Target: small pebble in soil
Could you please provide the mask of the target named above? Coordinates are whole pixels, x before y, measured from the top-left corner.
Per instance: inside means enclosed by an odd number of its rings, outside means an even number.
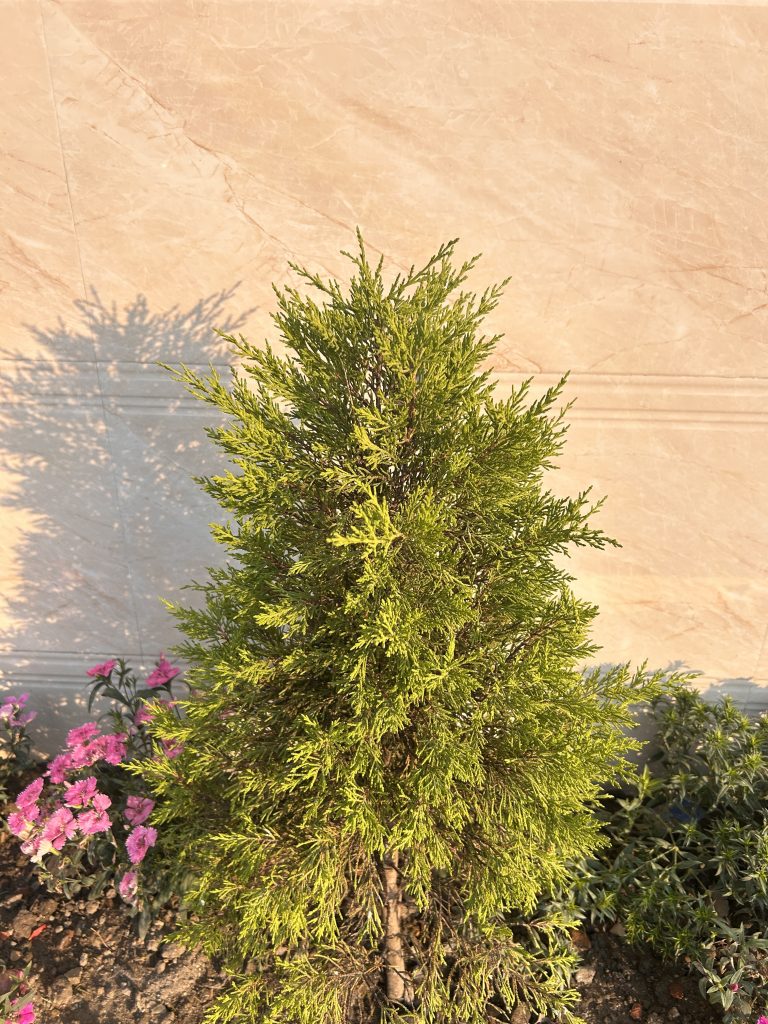
[[[54,980],[50,987],[51,998],[55,1005],[60,1007],[68,1005],[72,1001],[73,995],[73,989],[69,980],[65,977],[59,977]]]
[[[577,985],[586,985],[591,984],[595,977],[596,973],[596,967],[592,965],[583,965],[577,969],[574,980]]]
[[[674,980],[669,984],[668,991],[670,996],[674,999],[679,1000],[683,999],[685,994],[683,984],[678,980]]]
[[[570,935],[571,941],[576,948],[582,951],[588,951],[591,947],[592,943],[588,935],[583,930],[573,930]]]
[[[37,926],[39,922],[37,916],[27,909],[22,909],[16,915],[13,921],[12,928],[14,937],[18,939],[29,939],[31,934]]]

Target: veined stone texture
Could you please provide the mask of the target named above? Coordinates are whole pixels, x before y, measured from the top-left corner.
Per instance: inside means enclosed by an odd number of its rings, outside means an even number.
[[[512,277],[488,329],[506,332],[493,361],[501,392],[529,375],[541,389],[570,369],[571,432],[553,487],[567,494],[588,485],[609,496],[599,521],[624,547],[573,557],[578,592],[601,606],[596,632],[602,662],[628,660],[699,670],[707,693],[731,692],[751,711],[768,706],[768,598],[766,520],[768,507],[768,4],[447,0],[0,0],[0,516],[0,690],[28,690],[41,713],[35,740],[49,751],[83,714],[85,667],[113,655],[146,667],[178,638],[158,597],[172,597],[219,557],[206,525],[219,512],[189,478],[212,471],[219,458],[203,433],[211,414],[174,384],[155,362],[226,365],[227,351],[212,327],[273,339],[271,282],[298,283],[287,260],[345,278],[356,224],[391,274],[425,258],[445,239],[459,237],[458,256],[484,252],[469,286]]]

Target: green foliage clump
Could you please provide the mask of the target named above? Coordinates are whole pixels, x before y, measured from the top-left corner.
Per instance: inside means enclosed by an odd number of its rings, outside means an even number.
[[[360,240],[349,289],[291,265],[321,295],[321,305],[292,288],[277,290],[276,324],[288,355],[229,337],[240,363],[228,388],[214,369],[204,377],[183,366],[176,377],[228,420],[207,432],[234,467],[200,482],[231,518],[211,529],[230,559],[198,585],[203,607],[172,609],[188,639],[175,652],[188,661],[192,695],[180,720],[159,712],[159,734],[184,748],[178,758],[143,761],[139,769],[163,800],[156,815],[161,843],[199,876],[188,903],[195,915],[179,934],[226,963],[234,983],[207,1016],[208,1022],[257,1021],[267,1024],[483,1023],[509,1020],[519,1002],[572,1019],[566,957],[550,941],[563,922],[519,923],[542,889],[563,880],[566,864],[601,843],[594,805],[604,779],[632,773],[622,756],[629,747],[630,706],[663,690],[663,677],[622,667],[583,674],[580,667],[597,650],[588,635],[597,608],[575,596],[562,560],[575,544],[597,548],[614,543],[592,525],[588,491],[563,499],[545,489],[543,477],[563,445],[565,410],[555,411],[565,380],[533,401],[527,381],[501,401],[483,364],[498,340],[477,334],[482,320],[497,304],[503,284],[477,295],[459,289],[476,260],[452,267],[453,241],[426,263],[386,285]]]
[[[627,798],[613,801],[604,827],[609,843],[597,856],[581,864],[573,891],[558,904],[563,911],[570,900],[595,922],[622,921],[630,941],[648,941],[663,957],[685,959],[700,973],[700,991],[725,1010],[725,1024],[750,1021],[768,1005],[768,938],[765,931],[768,914],[768,715],[751,720],[727,697],[712,705],[691,689],[683,689],[652,702],[659,749]]]

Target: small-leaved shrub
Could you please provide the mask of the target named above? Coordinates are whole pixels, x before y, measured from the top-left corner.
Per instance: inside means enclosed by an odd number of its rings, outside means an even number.
[[[665,958],[681,958],[699,972],[701,992],[725,1011],[725,1024],[750,1021],[768,1001],[768,715],[748,719],[727,696],[713,705],[688,688],[652,702],[659,749],[640,775],[631,794],[607,801],[604,830],[611,843],[579,866],[573,891],[554,903],[561,911],[586,915],[594,923],[623,922],[629,941],[646,941]]]

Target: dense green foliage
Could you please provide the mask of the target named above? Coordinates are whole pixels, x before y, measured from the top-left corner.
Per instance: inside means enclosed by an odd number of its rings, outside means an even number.
[[[768,715],[750,721],[728,697],[715,704],[706,703],[696,692],[684,689],[653,704],[659,751],[629,797],[611,803],[604,827],[611,843],[597,857],[582,863],[575,890],[559,904],[563,911],[571,900],[595,922],[622,920],[630,941],[646,940],[665,957],[686,959],[701,974],[700,989],[726,1011],[725,1024],[750,1021],[768,1006],[768,937],[765,930],[768,917]]]
[[[311,1024],[400,1021],[463,1024],[509,1019],[518,1000],[568,1013],[560,960],[545,954],[549,923],[521,929],[513,914],[532,910],[541,889],[562,880],[565,863],[594,849],[600,838],[593,804],[603,780],[630,771],[622,760],[632,704],[662,690],[663,679],[624,667],[582,674],[580,666],[596,652],[588,633],[597,608],[575,597],[562,562],[572,546],[614,544],[592,525],[588,492],[564,499],[545,490],[543,476],[564,443],[564,410],[555,411],[565,381],[532,401],[527,382],[499,401],[484,363],[497,339],[478,335],[479,323],[497,304],[503,285],[477,295],[459,290],[475,260],[453,268],[451,241],[424,266],[385,284],[360,241],[349,288],[291,265],[321,295],[321,305],[291,288],[277,290],[276,324],[288,356],[230,337],[241,364],[228,388],[214,370],[205,378],[183,366],[176,379],[228,418],[208,431],[234,468],[200,481],[231,518],[212,530],[230,558],[201,585],[202,608],[173,608],[188,640],[175,651],[187,660],[193,693],[181,722],[158,714],[160,733],[185,746],[178,759],[149,761],[140,768],[163,799],[157,820],[161,842],[199,874],[190,904],[196,916],[181,934],[225,961],[235,980],[208,1020]]]

